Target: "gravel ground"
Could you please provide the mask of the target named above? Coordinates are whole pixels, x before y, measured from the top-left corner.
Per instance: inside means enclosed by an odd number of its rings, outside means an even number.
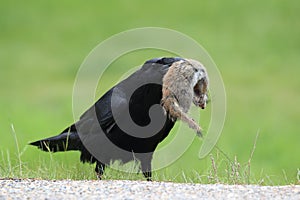
[[[59,181],[37,180],[29,180],[0,180],[0,200],[5,199],[173,199],[256,199],[295,199],[300,200],[300,185],[292,186],[267,186],[245,185],[228,185],[216,184],[212,185],[192,184],[185,184],[166,182],[127,181],[110,180],[98,181],[81,181],[63,180]]]

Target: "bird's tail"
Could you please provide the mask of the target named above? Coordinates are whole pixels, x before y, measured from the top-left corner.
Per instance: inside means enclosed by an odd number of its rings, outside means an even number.
[[[72,130],[72,127],[65,129],[61,134],[60,134],[56,136],[40,140],[30,143],[30,145],[36,146],[40,149],[44,151],[51,152],[65,151],[76,150],[81,150],[80,148],[82,147],[82,143],[76,130]]]

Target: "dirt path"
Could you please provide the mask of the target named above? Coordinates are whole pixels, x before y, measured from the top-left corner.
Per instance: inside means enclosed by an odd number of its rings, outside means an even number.
[[[245,185],[228,185],[216,184],[212,185],[192,184],[188,184],[165,182],[128,181],[109,180],[99,181],[77,181],[65,180],[59,181],[37,180],[0,180],[0,200],[5,199],[161,199],[243,199],[285,199],[289,200],[294,199],[300,200],[300,185],[294,186],[267,186]]]

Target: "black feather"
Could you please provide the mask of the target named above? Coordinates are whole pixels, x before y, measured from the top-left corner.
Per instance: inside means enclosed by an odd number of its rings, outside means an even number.
[[[62,151],[77,150],[81,151],[80,161],[84,162],[88,162],[92,163],[97,162],[96,169],[96,173],[103,173],[104,168],[107,163],[102,163],[95,158],[86,148],[88,142],[82,143],[82,136],[86,136],[90,139],[93,134],[99,134],[99,126],[105,132],[105,136],[113,143],[124,150],[135,153],[150,153],[151,156],[147,158],[140,158],[143,172],[147,179],[151,179],[151,166],[152,154],[157,146],[168,134],[174,125],[174,122],[168,117],[161,130],[157,133],[150,137],[135,137],[124,132],[117,125],[112,113],[112,98],[119,103],[116,108],[119,112],[119,118],[124,117],[122,113],[122,102],[129,102],[129,109],[132,120],[139,126],[145,126],[150,123],[149,112],[150,107],[155,104],[160,104],[162,96],[162,80],[169,67],[175,62],[182,60],[182,58],[157,58],[145,62],[140,69],[105,93],[96,103],[81,116],[79,121],[67,128],[59,135],[30,143],[45,151],[57,152]],[[126,95],[128,88],[137,86],[135,85],[143,85],[133,93],[130,99]],[[132,160],[135,157],[119,157],[116,154],[108,159],[119,159],[125,162]],[[110,152],[103,143],[103,152],[98,152],[105,154],[108,150],[108,156]],[[112,96],[114,92],[114,98]]]

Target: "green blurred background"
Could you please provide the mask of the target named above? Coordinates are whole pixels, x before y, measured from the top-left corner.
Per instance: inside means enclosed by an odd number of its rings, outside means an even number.
[[[72,109],[72,90],[77,71],[84,58],[96,45],[114,34],[133,28],[155,26],[174,29],[190,36],[203,46],[209,53],[217,65],[223,77],[227,95],[227,116],[223,132],[218,144],[232,160],[236,157],[241,166],[247,164],[258,130],[259,134],[251,164],[251,183],[286,184],[297,182],[297,170],[300,166],[300,138],[299,129],[300,105],[299,80],[300,68],[300,2],[296,0],[234,1],[160,1],[74,1],[2,1],[0,8],[0,151],[0,177],[12,176],[52,178],[89,178],[93,175],[73,175],[78,174],[92,173],[92,167],[79,164],[79,153],[71,153],[50,155],[27,146],[28,142],[54,135],[73,122]],[[159,180],[168,180],[181,181],[178,176],[184,175],[184,180],[193,180],[194,172],[201,174],[209,173],[211,168],[211,159],[198,160],[197,156],[201,143],[196,139],[186,153],[176,162],[163,171],[156,174]],[[122,61],[124,66],[133,67],[153,57],[166,56],[166,52],[146,50],[135,53]],[[105,74],[104,82],[99,95],[118,81],[121,75],[116,67]],[[54,165],[50,170],[60,170],[52,176],[47,166],[59,163],[57,169]],[[13,132],[16,133],[21,154],[18,155]],[[22,163],[22,174],[13,172],[19,168],[20,159]],[[223,161],[215,151],[215,155],[221,167]],[[226,168],[222,176],[226,176]]]

